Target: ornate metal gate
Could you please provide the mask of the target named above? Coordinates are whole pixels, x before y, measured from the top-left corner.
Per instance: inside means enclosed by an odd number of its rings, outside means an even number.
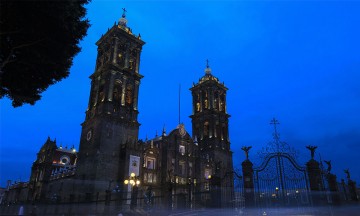
[[[257,206],[264,208],[284,206],[289,206],[298,207],[311,204],[310,202],[308,179],[306,168],[299,165],[295,160],[297,153],[294,149],[290,147],[287,143],[280,141],[276,128],[278,121],[274,118],[271,122],[274,126],[273,141],[268,144],[259,154],[259,155],[262,160],[260,166],[254,168],[254,179],[255,201]]]

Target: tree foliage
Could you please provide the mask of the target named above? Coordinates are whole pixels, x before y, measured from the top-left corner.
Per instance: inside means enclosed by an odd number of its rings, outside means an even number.
[[[49,86],[65,78],[69,75],[69,70],[72,64],[73,57],[80,51],[79,42],[86,34],[90,22],[85,18],[86,10],[84,6],[90,0],[64,0],[50,1],[43,0],[39,1],[33,0],[1,0],[0,5],[0,85],[0,98],[7,97],[11,99],[14,107],[20,106],[27,103],[32,105],[41,98],[41,93],[46,90]]]

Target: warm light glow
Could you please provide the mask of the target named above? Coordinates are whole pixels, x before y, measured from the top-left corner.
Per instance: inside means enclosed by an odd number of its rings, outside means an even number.
[[[280,189],[277,187],[274,189],[277,191]]]
[[[135,184],[134,180],[131,179],[130,182],[130,184],[134,185]]]
[[[124,184],[128,184],[129,182],[130,181],[126,180],[125,179]]]
[[[138,186],[140,184],[140,180],[137,180],[136,183]]]
[[[208,175],[208,179],[211,179],[212,176],[210,175]]]
[[[135,177],[135,173],[131,173],[130,175],[131,177]]]

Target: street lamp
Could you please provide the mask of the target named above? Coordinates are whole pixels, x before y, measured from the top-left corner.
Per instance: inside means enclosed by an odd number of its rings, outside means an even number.
[[[132,210],[136,207],[137,203],[137,198],[138,186],[140,185],[140,181],[138,176],[135,175],[135,173],[131,173],[128,179],[125,179],[124,182],[125,185],[130,185],[132,189],[131,195],[131,199],[130,208]]]

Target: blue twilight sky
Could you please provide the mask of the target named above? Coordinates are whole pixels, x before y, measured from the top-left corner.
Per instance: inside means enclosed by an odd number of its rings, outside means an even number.
[[[360,1],[285,1],[264,0],[260,1],[201,1],[100,1],[94,0],[88,6],[88,17],[92,25],[81,44],[83,50],[75,57],[70,77],[44,91],[42,99],[33,106],[27,105],[14,109],[8,99],[1,100],[0,161],[0,186],[4,186],[7,179],[28,181],[31,167],[39,149],[49,136],[59,144],[78,147],[81,129],[89,97],[90,83],[89,77],[94,71],[97,52],[95,43],[121,16],[123,6],[127,9],[128,25],[146,41],[141,56],[140,73],[144,75],[140,87],[139,104],[140,140],[147,136],[152,137],[165,125],[168,133],[178,125],[178,87],[181,83],[181,120],[191,135],[191,122],[189,118],[192,108],[189,88],[204,74],[205,62],[209,59],[213,74],[224,82],[229,89],[227,97],[230,131],[231,148],[234,152],[234,164],[237,168],[245,157],[240,148],[245,145],[253,145],[249,158],[257,162],[257,152],[272,139],[272,128],[269,122],[275,116],[280,122],[279,129],[281,139],[300,151],[299,161],[303,163],[311,157],[304,145],[319,145],[316,157],[332,161],[334,173],[338,175],[338,179],[346,177],[342,169],[349,168],[353,178],[360,183],[360,114],[360,56]]]

